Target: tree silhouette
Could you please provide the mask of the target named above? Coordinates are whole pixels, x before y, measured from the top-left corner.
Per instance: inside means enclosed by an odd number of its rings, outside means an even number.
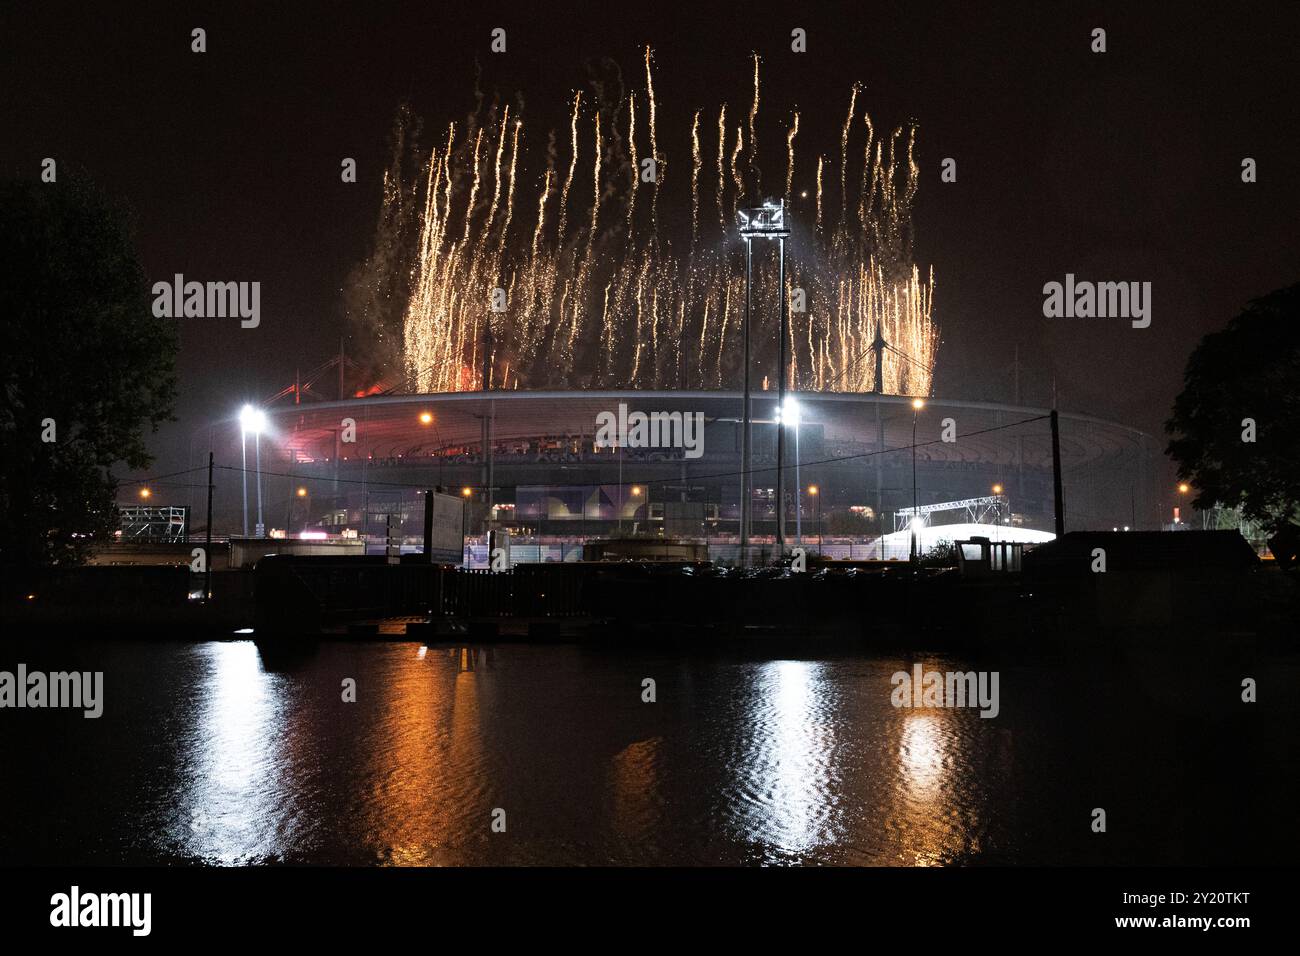
[[[1184,387],[1164,428],[1171,438],[1166,451],[1179,465],[1178,476],[1196,489],[1195,506],[1204,509],[1217,505],[1241,508],[1242,514],[1275,534],[1291,537],[1300,518],[1300,283],[1255,300],[1223,330],[1206,336],[1191,355],[1185,371]]]
[[[57,183],[0,181],[0,258],[7,274],[0,286],[0,354],[4,355],[0,427],[0,563],[11,568],[69,564],[80,560],[94,539],[111,535],[116,526],[114,464],[143,469],[150,463],[144,435],[170,417],[175,391],[176,332],[172,321],[153,317],[148,285],[131,240],[128,216],[84,177],[61,169]]]

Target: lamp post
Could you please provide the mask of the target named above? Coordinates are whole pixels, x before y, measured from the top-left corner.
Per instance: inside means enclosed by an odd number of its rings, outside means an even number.
[[[910,533],[910,559],[913,565],[917,564],[919,555],[918,551],[917,528],[919,504],[917,490],[916,453],[916,433],[918,412],[926,405],[922,398],[914,398],[911,403],[913,408],[912,453],[913,514],[909,523]]]
[[[464,568],[469,568],[469,549],[467,537],[468,514],[469,512],[468,503],[473,491],[469,486],[462,488],[462,496],[464,500],[462,508],[462,564]]]
[[[257,497],[257,523],[255,527],[256,537],[261,538],[265,536],[265,526],[263,518],[262,475],[260,464],[260,440],[261,428],[255,431],[255,462]]]
[[[801,421],[801,409],[798,400],[793,396],[788,396],[778,410],[777,419],[782,432],[786,426],[793,426],[795,431],[795,465],[796,543],[802,545],[801,522],[801,490],[799,469],[800,463],[799,437]]]
[[[248,538],[248,511],[247,478],[246,433],[245,415],[241,412],[240,420],[241,426],[241,474],[242,496],[242,536]]]
[[[779,296],[780,300],[778,394],[778,407],[784,402],[785,377],[786,308],[784,274],[784,240],[790,234],[784,223],[785,210],[783,200],[767,200],[758,208],[737,210],[739,232],[746,245],[746,307],[743,334],[744,347],[741,518],[740,539],[742,564],[747,564],[750,529],[751,489],[750,331],[752,308],[752,243],[754,239],[776,239],[779,244]],[[784,446],[782,431],[778,429],[777,468],[777,549],[783,550],[784,527],[782,454]]]
[[[260,459],[260,435],[267,425],[265,412],[250,405],[245,405],[240,411],[242,468],[243,478],[243,533],[247,538],[247,479],[246,434],[251,431],[255,437],[255,467],[256,471],[258,512],[256,530],[256,537],[262,537],[264,533],[262,506],[262,489]]]
[[[820,556],[823,549],[823,542],[821,512],[821,502],[818,485],[810,485],[808,489],[809,495],[813,497],[816,504],[816,512],[818,543],[818,552]]]

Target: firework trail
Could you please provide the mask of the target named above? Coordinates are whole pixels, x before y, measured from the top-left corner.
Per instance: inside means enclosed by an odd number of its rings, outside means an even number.
[[[757,147],[756,120],[759,107],[760,95],[759,59],[757,53],[753,53],[753,83],[754,95],[748,119],[749,137],[749,164],[751,177],[755,185],[755,191],[761,195],[761,176],[757,163]]]
[[[727,224],[724,206],[725,181],[724,174],[724,160],[726,133],[726,106],[724,103],[720,109],[718,125],[717,176],[717,187],[716,198],[720,227],[725,231]]]
[[[790,203],[794,173],[794,142],[799,130],[799,115],[796,111],[793,117],[793,122],[787,134],[787,173],[785,191],[785,199],[788,207]]]
[[[692,178],[691,182],[692,210],[692,233],[691,250],[693,255],[695,245],[698,239],[699,223],[699,202],[698,187],[702,163],[699,139],[699,131],[700,111],[696,110],[692,126]]]
[[[452,123],[417,178],[419,226],[402,332],[407,381],[421,392],[504,388],[736,388],[740,379],[739,341],[744,307],[744,255],[734,227],[736,207],[762,197],[758,150],[759,60],[754,56],[754,96],[745,123],[728,126],[726,104],[717,109],[717,154],[706,164],[699,135],[703,110],[694,110],[689,132],[691,177],[665,194],[652,52],[646,48],[644,88],[614,95],[609,111],[592,107],[578,91],[572,98],[568,135],[552,148],[534,200],[515,209],[516,190],[528,191],[525,123],[508,108],[461,133]],[[920,172],[914,160],[915,129],[878,136],[869,115],[857,123],[859,86],[854,84],[840,134],[839,221],[823,205],[835,199],[822,155],[815,162],[815,221],[798,223],[787,243],[788,288],[802,288],[808,309],[790,315],[787,375],[795,389],[929,395],[939,334],[932,318],[934,279],[912,261],[911,209]],[[754,380],[776,386],[776,257],[761,256],[755,247],[753,346]],[[793,197],[799,168],[796,145],[801,116],[796,111],[785,128],[785,197]],[[667,231],[659,215],[661,197],[667,209],[690,202],[690,233]],[[879,330],[887,343],[883,381],[877,384],[871,346]],[[713,188],[717,220],[700,218],[700,191]],[[638,153],[637,100],[643,103],[649,156]],[[506,311],[493,315],[490,296],[498,288],[506,291]],[[640,161],[654,158],[656,178],[642,184]],[[591,194],[572,186],[590,174]],[[490,320],[492,352],[482,355]],[[849,154],[862,157],[860,168],[850,169]],[[396,190],[385,189],[384,204],[396,201]],[[637,202],[643,184],[650,192],[646,202]]]

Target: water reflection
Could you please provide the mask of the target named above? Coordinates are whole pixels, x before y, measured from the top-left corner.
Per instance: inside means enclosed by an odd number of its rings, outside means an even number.
[[[612,757],[610,764],[610,790],[612,795],[611,824],[628,850],[652,858],[658,855],[656,833],[663,821],[663,797],[659,787],[659,763],[664,742],[660,737],[631,742]]]
[[[909,801],[932,802],[941,797],[941,786],[944,769],[944,741],[939,719],[928,714],[912,712],[904,717],[903,733],[899,751],[900,765],[900,786],[906,790]]]
[[[264,672],[256,646],[251,641],[208,643],[197,648],[204,671],[197,685],[195,720],[182,741],[183,764],[180,797],[171,835],[185,856],[227,864],[273,859],[293,825],[285,797],[286,736],[280,690],[283,678]]]
[[[485,817],[490,774],[485,764],[481,706],[482,689],[476,667],[479,652],[470,648],[448,648],[445,656],[396,663],[380,691],[383,703],[379,726],[366,734],[372,745],[368,748],[362,774],[370,795],[363,809],[367,842],[374,847],[375,862],[396,865],[435,865],[466,862],[450,848],[478,835],[471,821]],[[451,674],[439,662],[452,663]]]
[[[886,738],[894,742],[894,759],[888,792],[882,811],[889,839],[885,862],[923,867],[967,861],[978,854],[990,791],[984,778],[990,761],[984,758],[997,744],[993,722],[979,718],[977,710],[966,708],[893,708],[892,726]],[[960,668],[954,661],[926,660],[923,670],[944,672]],[[911,662],[902,662],[898,670],[906,670]]]
[[[756,665],[751,701],[743,722],[734,728],[747,740],[735,783],[741,799],[738,808],[742,833],[759,848],[764,859],[801,858],[820,845],[835,840],[838,828],[836,800],[838,791],[834,724],[838,704],[833,683],[823,678],[823,663],[803,661],[774,661]]]
[[[1097,712],[1079,710],[1074,727],[1062,727],[1072,696],[1038,674],[1001,684],[1014,704],[987,721],[974,709],[894,708],[890,676],[915,662],[881,657],[767,661],[718,653],[686,654],[564,646],[457,647],[324,641],[303,653],[261,656],[252,642],[113,649],[134,668],[138,693],[105,713],[103,727],[114,735],[113,759],[87,734],[0,737],[0,758],[15,780],[43,780],[42,788],[0,793],[0,812],[15,820],[57,814],[67,828],[16,828],[0,837],[0,860],[101,864],[198,860],[224,864],[264,861],[352,865],[793,864],[945,865],[972,862],[1060,862],[1082,858],[1061,820],[1077,802],[1078,780],[1104,779],[1117,759],[1128,759],[1129,775],[1161,773],[1175,792],[1184,763],[1155,764],[1146,738],[1095,755],[1085,747]],[[1143,821],[1154,851],[1134,860],[1169,859],[1188,831],[1162,832],[1159,818]],[[83,791],[88,766],[98,785],[93,809],[69,802]],[[496,806],[508,810],[509,832],[492,835],[489,814]],[[1174,733],[1167,713],[1142,714],[1152,732]],[[1289,729],[1259,748],[1281,756],[1294,741]],[[926,671],[968,670],[962,661],[928,657]],[[656,703],[641,701],[641,680],[651,674],[659,681]],[[1109,717],[1115,727],[1133,724],[1132,702]],[[1240,798],[1203,788],[1202,806]],[[356,680],[356,703],[342,701],[340,681]],[[1230,726],[1220,742],[1224,762],[1234,752]],[[1062,767],[1060,753],[1074,753],[1078,767]],[[1184,788],[1176,792],[1194,801],[1202,791]]]

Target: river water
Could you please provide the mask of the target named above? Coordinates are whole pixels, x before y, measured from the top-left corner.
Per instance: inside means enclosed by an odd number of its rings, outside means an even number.
[[[422,647],[415,643],[324,642],[272,655],[251,641],[191,643],[10,641],[0,645],[0,669],[104,671],[104,714],[96,720],[68,710],[0,709],[0,863],[301,863],[367,865],[771,864],[924,865],[1038,863],[1207,863],[1295,862],[1296,665],[1133,653],[1051,656],[1029,663],[929,655],[793,654],[783,651],[601,649],[585,646]],[[998,670],[999,714],[986,719],[975,708],[895,707],[891,676],[919,664],[926,671]],[[1259,680],[1260,703],[1240,701],[1242,676]],[[1106,831],[1094,832],[1097,808],[1106,811]],[[355,702],[344,702],[346,681],[355,681]],[[645,679],[654,680],[654,702],[646,702]]]

